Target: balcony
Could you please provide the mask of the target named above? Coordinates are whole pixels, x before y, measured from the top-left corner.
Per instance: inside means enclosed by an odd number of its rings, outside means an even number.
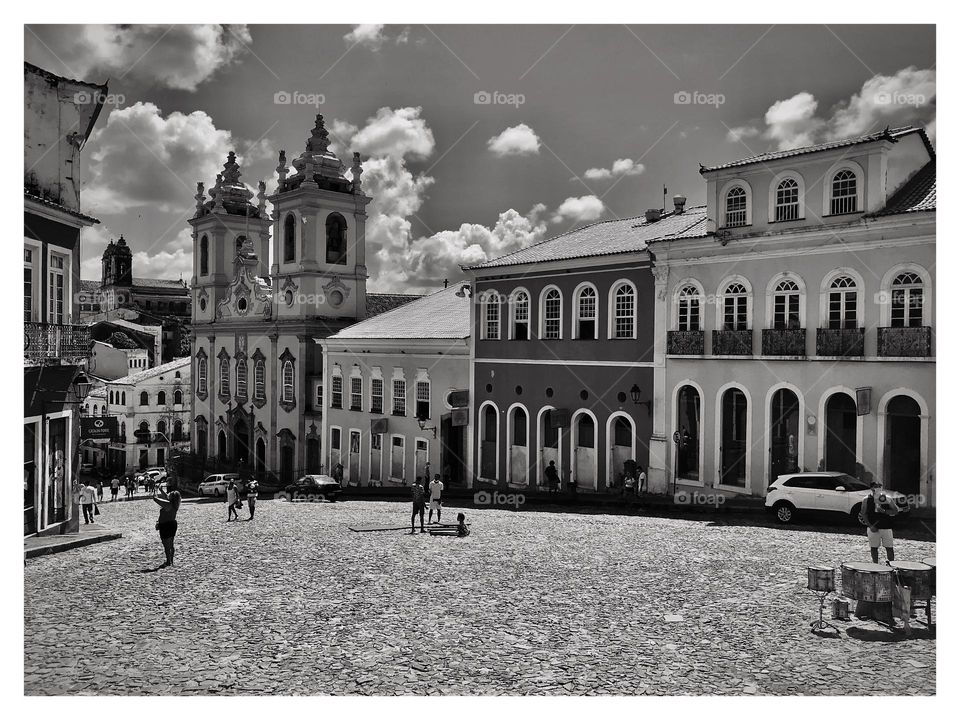
[[[696,331],[668,331],[667,336],[667,354],[674,355],[704,355],[704,331],[700,330]]]
[[[26,364],[40,364],[52,359],[59,359],[72,364],[88,359],[91,340],[89,327],[84,325],[71,325],[33,322],[24,322],[25,340],[24,359]]]
[[[817,328],[816,349],[818,356],[848,357],[862,357],[864,353],[864,328]]]
[[[748,356],[753,354],[752,343],[753,335],[752,330],[713,330],[712,346],[712,351],[713,355],[731,355]]]
[[[761,334],[762,346],[762,356],[806,356],[806,334],[804,328],[784,328],[782,329],[763,329]]]
[[[932,353],[932,327],[879,327],[878,332],[878,349],[877,353],[879,357],[930,357]]]

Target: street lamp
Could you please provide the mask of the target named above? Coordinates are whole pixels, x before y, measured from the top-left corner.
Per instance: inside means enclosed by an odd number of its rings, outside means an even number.
[[[638,385],[634,384],[630,390],[630,395],[632,400],[635,404],[639,404],[640,400],[641,391]]]
[[[421,431],[425,431],[429,430],[433,432],[434,440],[437,436],[437,430],[436,426],[427,426],[426,422],[426,418],[418,416],[417,419],[418,425]]]

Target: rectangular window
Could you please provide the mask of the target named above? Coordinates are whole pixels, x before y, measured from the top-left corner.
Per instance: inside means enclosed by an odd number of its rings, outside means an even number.
[[[394,379],[393,384],[393,401],[392,414],[396,416],[406,416],[406,384],[405,380]]]
[[[514,299],[514,339],[521,340],[525,340],[529,339],[529,300],[527,294],[521,294]]]
[[[561,335],[561,301],[559,293],[555,291],[551,291],[544,300],[544,304],[543,335],[544,339],[560,339]]]
[[[774,329],[778,329],[799,328],[800,308],[800,297],[799,293],[790,293],[788,294],[779,294],[774,297]]]
[[[48,322],[55,324],[64,324],[65,314],[65,289],[64,256],[51,255],[50,260],[48,307]]]
[[[615,298],[615,317],[614,338],[632,338],[634,333],[634,296],[632,292],[618,292]]]
[[[496,340],[500,338],[500,306],[497,300],[493,299],[486,302],[484,306],[485,308],[485,339]]]
[[[338,428],[331,428],[331,449],[339,452],[341,445],[341,430]]]
[[[383,413],[383,380],[379,378],[374,378],[371,382],[371,413]]]
[[[729,296],[724,298],[724,330],[747,330],[747,297],[742,295],[740,296]]]
[[[688,298],[683,298],[679,301],[678,324],[678,330],[683,331],[700,331],[699,298],[693,297]]]
[[[24,305],[23,310],[25,323],[32,321],[34,272],[33,267],[33,251],[28,248],[24,248]]]
[[[229,395],[230,390],[229,369],[229,362],[224,358],[220,363],[220,385],[219,394],[225,396]]]
[[[265,400],[265,365],[262,360],[255,363],[255,387],[254,398],[257,400]]]
[[[891,327],[922,327],[923,297],[921,288],[897,288],[892,291]]]
[[[353,411],[362,411],[362,377],[351,377],[350,382],[351,387],[350,392],[350,409]]]
[[[321,382],[316,385],[316,392],[315,403],[314,407],[317,409],[322,409],[323,405],[323,386]]]
[[[857,327],[857,293],[854,289],[829,292],[829,312],[828,323],[830,329],[851,329]]]
[[[237,388],[237,396],[241,398],[247,398],[247,366],[245,361],[242,360],[237,362],[237,380],[236,384]]]
[[[427,381],[418,381],[416,385],[416,417],[419,419],[430,419],[430,383]]]
[[[343,400],[343,380],[341,376],[333,376],[332,381],[331,406],[333,408],[342,408]]]

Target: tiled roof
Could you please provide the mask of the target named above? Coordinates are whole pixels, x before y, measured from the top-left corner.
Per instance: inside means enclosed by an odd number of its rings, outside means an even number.
[[[328,339],[334,340],[355,339],[460,339],[469,337],[471,299],[465,292],[463,297],[457,296],[460,284],[417,299],[345,328]]]
[[[190,366],[191,357],[182,357],[158,366],[144,370],[110,381],[113,383],[129,385],[135,385],[147,379]]]
[[[388,294],[368,293],[366,297],[367,301],[367,319],[391,310],[423,297],[422,295],[404,294]]]
[[[146,278],[138,277],[133,277],[133,287],[156,288],[170,288],[187,291],[187,284],[181,279]]]
[[[659,220],[650,223],[642,217],[599,222],[564,234],[500,257],[466,268],[466,270],[491,268],[533,263],[644,251],[649,242],[660,239],[705,235],[706,206],[691,207],[680,214],[670,211]]]
[[[91,399],[106,398],[107,394],[107,388],[105,385],[101,385],[90,390],[87,395],[87,399]]]
[[[100,281],[96,280],[87,280],[81,279],[80,281],[81,291],[90,292],[94,292],[98,290],[101,286]]]
[[[906,126],[892,129],[888,128],[882,131],[831,142],[786,150],[763,153],[731,162],[710,167],[701,167],[700,172],[703,173],[752,164],[771,161],[811,153],[878,141],[884,139],[896,140],[912,133],[920,133],[925,144],[930,148],[930,144],[925,132],[919,128],[911,126]]]
[[[936,162],[934,158],[912,176],[889,200],[883,210],[875,214],[879,216],[936,210]]]
[[[56,202],[38,196],[25,188],[25,200],[29,200],[39,204],[68,214],[92,224],[100,224],[99,220],[93,217],[71,209]]]

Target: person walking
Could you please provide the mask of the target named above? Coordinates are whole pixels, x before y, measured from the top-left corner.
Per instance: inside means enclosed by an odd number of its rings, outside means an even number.
[[[111,502],[114,502],[118,500],[118,496],[120,484],[120,478],[115,476],[111,480]]]
[[[419,514],[421,528],[421,533],[427,532],[424,525],[425,505],[425,494],[421,476],[416,476],[415,484],[412,487],[412,505],[411,528],[411,534],[415,534],[415,520]]]
[[[86,481],[81,481],[79,498],[82,508],[85,524],[89,524],[94,523],[94,512],[96,489]]]
[[[161,567],[169,567],[173,565],[174,559],[174,540],[178,525],[176,518],[181,502],[181,495],[178,489],[177,480],[173,478],[167,481],[167,492],[161,490],[153,499],[160,507],[159,519],[156,525],[165,553],[165,561]]]
[[[103,495],[104,489],[102,480],[98,480],[96,489],[97,493],[97,502],[101,502],[103,499]]]
[[[226,491],[226,499],[228,506],[228,522],[232,520],[238,519],[237,506],[239,499],[239,492],[237,487],[233,478],[230,478]]]
[[[444,486],[439,474],[435,474],[433,480],[430,485],[430,507],[428,520],[428,524],[432,524],[434,510],[436,510],[437,516],[437,523],[441,523],[441,496]]]
[[[247,494],[247,501],[249,512],[249,516],[248,520],[253,520],[255,513],[256,503],[258,495],[258,483],[255,479],[251,479],[248,485]]]
[[[868,525],[867,534],[873,563],[879,563],[879,550],[881,543],[885,548],[888,564],[895,559],[893,530],[897,509],[887,498],[879,481],[872,481],[871,486],[871,494],[864,499],[864,514]]]
[[[555,461],[551,460],[544,472],[545,478],[547,482],[548,489],[551,494],[559,491],[560,478],[557,469],[555,465]]]

